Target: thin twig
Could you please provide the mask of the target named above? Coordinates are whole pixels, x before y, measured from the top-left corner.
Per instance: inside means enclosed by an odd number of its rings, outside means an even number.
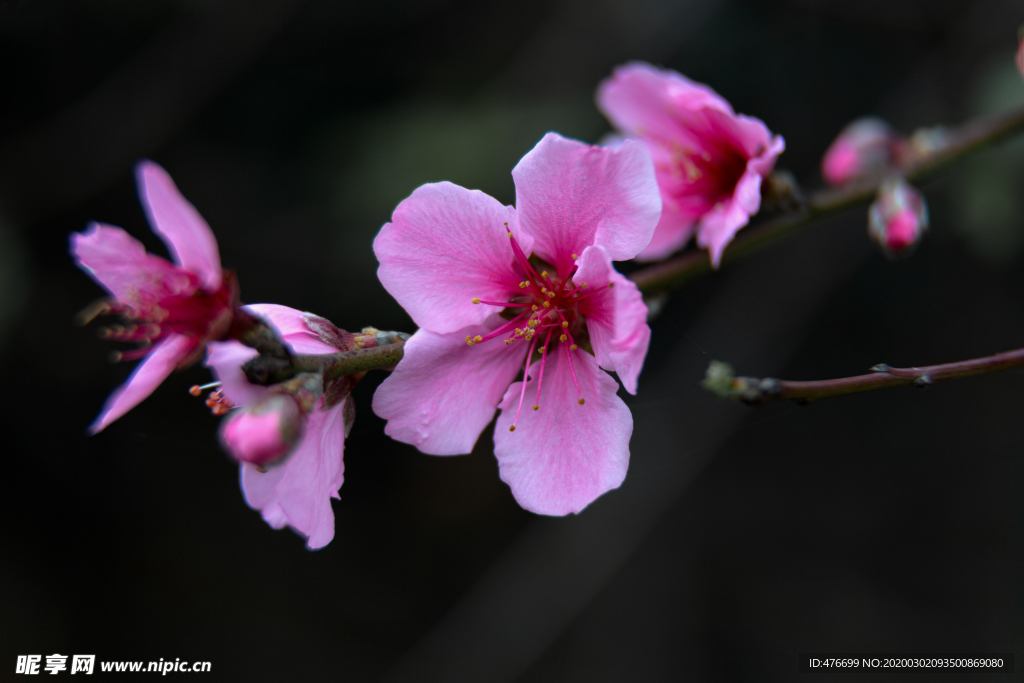
[[[824,190],[812,195],[802,209],[760,223],[742,231],[724,252],[722,263],[727,263],[760,249],[822,218],[870,201],[875,197],[881,178],[876,178],[872,181],[837,190]],[[898,172],[911,181],[922,181],[941,168],[1024,128],[1024,107],[1002,114],[973,120],[956,129],[946,130],[938,129],[929,132],[943,137],[944,145],[927,155],[919,155]],[[630,277],[644,294],[654,294],[666,291],[712,270],[709,256],[702,250],[695,250],[658,264],[647,267],[633,273]]]
[[[754,405],[773,400],[793,400],[804,403],[824,398],[885,388],[911,385],[922,388],[944,381],[1024,367],[1024,348],[985,357],[925,367],[894,368],[884,364],[873,366],[871,374],[817,381],[793,381],[770,378],[735,377],[729,364],[714,361],[710,364],[704,384],[705,388],[721,396]]]

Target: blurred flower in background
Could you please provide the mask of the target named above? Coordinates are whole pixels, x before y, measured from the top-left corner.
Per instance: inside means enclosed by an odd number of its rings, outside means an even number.
[[[662,216],[652,242],[637,255],[638,260],[659,260],[680,249],[695,233],[699,247],[710,249],[712,261],[716,268],[727,244],[760,208],[762,180],[772,169],[785,144],[781,136],[773,135],[760,120],[734,113],[730,104],[705,85],[698,84],[673,71],[657,69],[648,64],[636,62],[616,68],[612,76],[600,85],[597,95],[598,106],[622,134],[641,140],[652,153],[664,206]]]

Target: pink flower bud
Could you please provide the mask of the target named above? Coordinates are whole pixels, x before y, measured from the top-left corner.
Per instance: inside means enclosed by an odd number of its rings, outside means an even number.
[[[1019,47],[1017,52],[1015,61],[1018,69],[1024,76],[1024,26],[1019,31]]]
[[[892,130],[886,122],[877,118],[869,117],[855,120],[846,127],[827,150],[822,161],[822,176],[830,185],[839,186],[866,175],[880,173],[893,164],[905,145],[903,138]]]
[[[239,462],[248,462],[260,466],[271,464],[287,454],[301,439],[304,434],[306,418],[295,399],[290,395],[282,393],[271,393],[254,405],[237,411],[224,420],[220,432],[220,439],[224,448]]]
[[[869,235],[880,245],[888,257],[895,258],[906,256],[910,254],[928,227],[928,214],[925,202],[920,193],[901,178],[886,180],[879,189],[878,197],[869,210]]]

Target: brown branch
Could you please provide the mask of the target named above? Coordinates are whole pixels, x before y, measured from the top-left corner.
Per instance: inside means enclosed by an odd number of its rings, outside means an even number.
[[[945,381],[1024,367],[1024,348],[985,357],[925,367],[893,368],[883,363],[873,367],[871,374],[817,381],[793,381],[770,378],[735,377],[729,364],[714,361],[710,364],[703,385],[710,391],[723,397],[741,401],[750,405],[756,405],[773,400],[793,400],[804,403],[824,398],[885,388],[912,385],[921,388]]]
[[[756,251],[793,233],[825,217],[855,206],[870,202],[876,194],[881,178],[874,178],[853,186],[837,190],[823,190],[812,195],[803,206],[794,212],[766,220],[742,231],[733,241],[723,255],[722,263],[727,263]],[[952,130],[935,129],[924,134],[941,140],[941,146],[929,152],[915,155],[898,171],[910,181],[922,181],[941,168],[1024,128],[1024,107],[998,115],[976,119]],[[709,256],[702,250],[695,250],[661,263],[643,268],[629,276],[645,294],[656,294],[671,289],[712,270]]]

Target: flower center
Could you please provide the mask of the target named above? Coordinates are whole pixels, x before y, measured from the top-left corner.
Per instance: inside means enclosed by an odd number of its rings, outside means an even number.
[[[584,404],[573,362],[573,355],[579,348],[573,337],[573,332],[579,333],[583,328],[583,317],[579,310],[580,302],[605,288],[590,288],[586,282],[575,283],[572,278],[577,269],[576,264],[563,278],[551,274],[546,270],[534,268],[505,223],[505,228],[515,259],[524,277],[519,284],[522,294],[512,297],[506,302],[473,298],[471,303],[500,306],[513,316],[508,322],[485,335],[467,336],[466,343],[471,347],[503,336],[506,346],[522,341],[529,344],[524,366],[522,388],[518,408],[509,431],[515,431],[517,421],[523,405],[527,382],[533,379],[527,374],[535,351],[540,354],[540,364],[537,382],[536,400],[531,409],[539,410],[541,389],[548,352],[558,346],[563,349],[577,392],[579,406]],[[571,258],[575,260],[579,257],[574,253]]]

